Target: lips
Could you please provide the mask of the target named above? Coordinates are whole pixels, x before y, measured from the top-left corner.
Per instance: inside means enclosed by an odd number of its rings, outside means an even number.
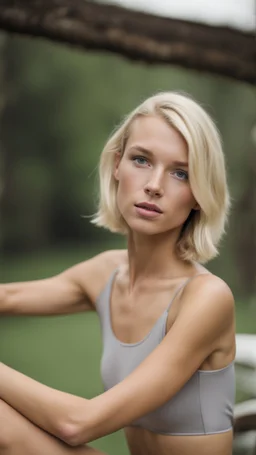
[[[162,211],[157,205],[148,203],[149,202],[141,202],[143,203],[135,204],[136,207],[143,208],[143,209],[158,213],[163,213]]]

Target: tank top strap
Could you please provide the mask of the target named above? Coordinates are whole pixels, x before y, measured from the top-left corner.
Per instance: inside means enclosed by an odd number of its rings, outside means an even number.
[[[199,275],[203,274],[201,273],[197,273],[197,274],[191,277],[186,280],[179,286],[178,287],[174,293],[169,304],[167,308],[167,311],[168,313],[173,302],[181,290],[185,288],[187,284],[193,280],[193,279]]]

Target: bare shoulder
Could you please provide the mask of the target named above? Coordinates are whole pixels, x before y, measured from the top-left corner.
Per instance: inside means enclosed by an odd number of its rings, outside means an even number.
[[[227,323],[232,322],[234,318],[235,308],[234,296],[230,288],[224,280],[213,274],[209,273],[205,273],[197,276],[192,279],[185,288],[183,294],[182,299],[184,303],[184,311],[185,309],[189,310],[193,304],[193,309],[203,313],[204,313],[210,317],[217,317],[217,319],[221,319]]]
[[[224,280],[217,276],[211,273],[201,273],[192,279],[187,287],[191,293],[198,293],[207,292],[212,293],[216,296],[222,297],[233,300],[233,296],[232,292],[230,288]]]
[[[97,298],[115,269],[119,267],[127,261],[127,250],[107,250],[87,260],[76,265],[69,269],[64,273],[69,275],[69,278],[75,282],[88,297],[92,304],[94,304]]]
[[[185,287],[180,297],[178,314],[166,338],[170,340],[171,346],[175,339],[176,346],[181,345],[182,355],[186,353],[195,357],[195,353],[198,357],[198,365],[202,365],[211,355],[215,355],[215,361],[211,360],[211,369],[218,369],[220,363],[228,364],[234,353],[235,312],[234,309],[234,298],[229,287],[221,278],[209,273],[205,273],[194,277]],[[218,352],[218,363],[216,358]]]

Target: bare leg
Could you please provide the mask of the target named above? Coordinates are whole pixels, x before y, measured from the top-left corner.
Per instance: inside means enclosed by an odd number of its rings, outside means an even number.
[[[71,447],[50,435],[39,428],[32,423],[3,401],[0,399],[0,455],[107,455],[86,445],[76,447]]]

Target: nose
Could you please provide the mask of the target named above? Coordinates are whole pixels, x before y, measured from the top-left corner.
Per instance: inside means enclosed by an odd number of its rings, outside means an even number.
[[[150,196],[160,197],[163,195],[163,191],[162,176],[161,177],[160,173],[153,173],[155,174],[151,176],[151,178],[146,184],[144,188],[145,193]]]

